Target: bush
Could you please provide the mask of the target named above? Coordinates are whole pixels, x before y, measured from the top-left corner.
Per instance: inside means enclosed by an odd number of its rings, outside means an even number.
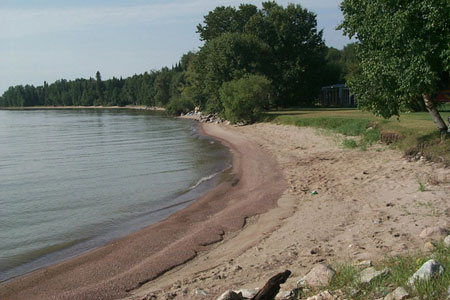
[[[271,87],[271,82],[266,77],[258,75],[246,75],[243,78],[224,83],[219,90],[220,98],[224,107],[225,111],[224,111],[226,119],[233,123],[242,122],[247,122],[252,123],[258,120],[262,112],[267,106],[269,102],[269,95]]]
[[[178,96],[175,96],[171,98],[166,106],[166,110],[169,114],[174,115],[179,115],[182,113],[186,113],[193,110],[195,108],[194,107],[193,103],[188,100],[187,100],[182,97]]]

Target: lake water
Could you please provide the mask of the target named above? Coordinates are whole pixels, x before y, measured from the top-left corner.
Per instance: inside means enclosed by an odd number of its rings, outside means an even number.
[[[22,110],[18,111],[0,111],[0,281],[8,279],[87,251],[162,219],[181,208],[218,183],[222,171],[230,166],[230,153],[219,143],[199,135],[195,121],[170,118],[157,114],[144,111],[120,110]]]

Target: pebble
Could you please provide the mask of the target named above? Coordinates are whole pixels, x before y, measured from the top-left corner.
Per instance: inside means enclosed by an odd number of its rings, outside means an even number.
[[[321,263],[317,265],[312,269],[301,279],[297,282],[297,285],[305,285],[305,284],[313,287],[320,286],[324,286],[328,285],[331,280],[334,276],[336,272],[330,267],[325,264]]]
[[[370,283],[374,278],[387,275],[390,271],[390,270],[386,268],[382,270],[378,271],[374,268],[373,267],[369,267],[369,268],[363,270],[360,274],[360,281],[363,283]]]
[[[450,236],[449,234],[446,238],[445,236],[444,243],[447,247],[450,247]]]
[[[434,236],[438,236],[440,237],[444,236],[448,234],[448,230],[442,227],[436,226],[432,227],[428,227],[423,230],[420,234],[421,239],[422,238],[426,238]]]
[[[409,296],[408,292],[402,287],[399,287],[396,289],[391,293],[386,296],[383,300],[403,300],[408,298]]]
[[[411,276],[409,280],[409,284],[412,285],[414,284],[416,280],[429,280],[434,277],[443,273],[444,269],[441,264],[437,261],[433,259],[431,259],[425,263]]]

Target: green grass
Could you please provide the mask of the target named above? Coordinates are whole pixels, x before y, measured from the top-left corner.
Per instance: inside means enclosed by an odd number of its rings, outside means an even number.
[[[398,287],[403,287],[410,295],[409,299],[416,296],[422,299],[437,300],[446,299],[447,293],[447,289],[450,285],[450,252],[450,248],[445,246],[443,243],[438,243],[433,253],[428,254],[418,253],[405,256],[401,256],[389,257],[377,263],[374,267],[378,270],[388,268],[390,272],[387,275],[376,278],[368,284],[361,283],[359,280],[359,274],[362,269],[349,263],[341,263],[331,266],[335,269],[336,274],[332,279],[329,286],[321,287],[317,289],[307,289],[303,296],[310,296],[318,293],[319,291],[328,290],[334,291],[341,290],[348,299],[360,300],[367,299],[376,299],[384,297]],[[441,275],[426,281],[419,281],[413,286],[409,286],[409,278],[427,261],[432,258],[436,260],[444,267],[445,272]]]
[[[425,182],[424,178],[420,178],[418,179],[419,189],[417,189],[421,192],[425,192],[426,190],[426,180]]]
[[[450,138],[441,144],[440,139],[440,135],[428,112],[424,112],[403,114],[398,118],[385,119],[377,117],[368,112],[364,112],[354,109],[338,109],[334,108],[304,109],[292,108],[287,110],[267,112],[265,116],[265,121],[273,122],[279,124],[286,124],[298,126],[304,126],[325,129],[346,136],[361,136],[356,145],[363,150],[379,141],[388,144],[405,152],[405,154],[412,156],[418,155],[423,156],[432,161],[441,162],[450,166]],[[346,148],[353,148],[354,143],[344,139],[342,144]],[[441,112],[442,117],[446,120],[450,115],[450,111],[446,110]]]

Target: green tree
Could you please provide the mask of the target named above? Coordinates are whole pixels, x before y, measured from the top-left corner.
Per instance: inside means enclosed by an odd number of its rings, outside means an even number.
[[[224,83],[220,89],[219,93],[225,110],[224,112],[227,119],[233,123],[241,122],[242,121],[251,123],[258,120],[262,111],[269,106],[269,98],[271,87],[271,82],[263,76],[257,75],[247,75],[239,79]]]
[[[99,71],[97,71],[96,74],[96,100],[93,102],[97,105],[101,105],[104,104],[104,84],[101,78],[101,75]]]
[[[286,8],[271,1],[263,3],[260,10],[251,5],[242,5],[237,9],[230,7],[219,7],[209,13],[204,19],[204,24],[197,27],[201,39],[206,41],[206,45],[226,33],[244,34],[253,36],[268,46],[271,52],[269,59],[266,63],[268,67],[263,74],[272,81],[276,100],[278,106],[286,106],[298,104],[309,104],[316,98],[324,81],[326,48],[322,38],[322,31],[317,30],[316,15],[298,5],[290,4]]]
[[[204,25],[200,24],[197,27],[197,33],[199,33],[201,41],[209,41],[220,36],[221,34],[233,32],[242,33],[245,26],[252,16],[256,14],[258,10],[256,6],[249,4],[240,4],[238,11],[233,7],[220,6],[209,12],[208,15],[204,16]]]
[[[223,106],[219,96],[219,90],[223,83],[234,79],[238,79],[247,74],[264,74],[269,65],[270,51],[269,46],[253,35],[233,33],[225,33],[208,42],[202,47],[188,72],[186,76],[190,87],[183,90],[184,96],[188,95],[197,102],[194,103],[209,112],[223,112]]]
[[[419,97],[423,99],[426,107],[439,130],[444,138],[447,126],[441,117],[432,100],[432,94],[443,88],[449,88],[450,56],[450,1],[436,0],[395,0],[391,1],[381,0],[344,0],[340,6],[345,18],[340,26],[349,37],[355,36],[358,41],[356,50],[361,62],[361,73],[350,80],[349,84],[352,91],[357,97],[360,107],[371,111],[386,118],[397,115]]]

